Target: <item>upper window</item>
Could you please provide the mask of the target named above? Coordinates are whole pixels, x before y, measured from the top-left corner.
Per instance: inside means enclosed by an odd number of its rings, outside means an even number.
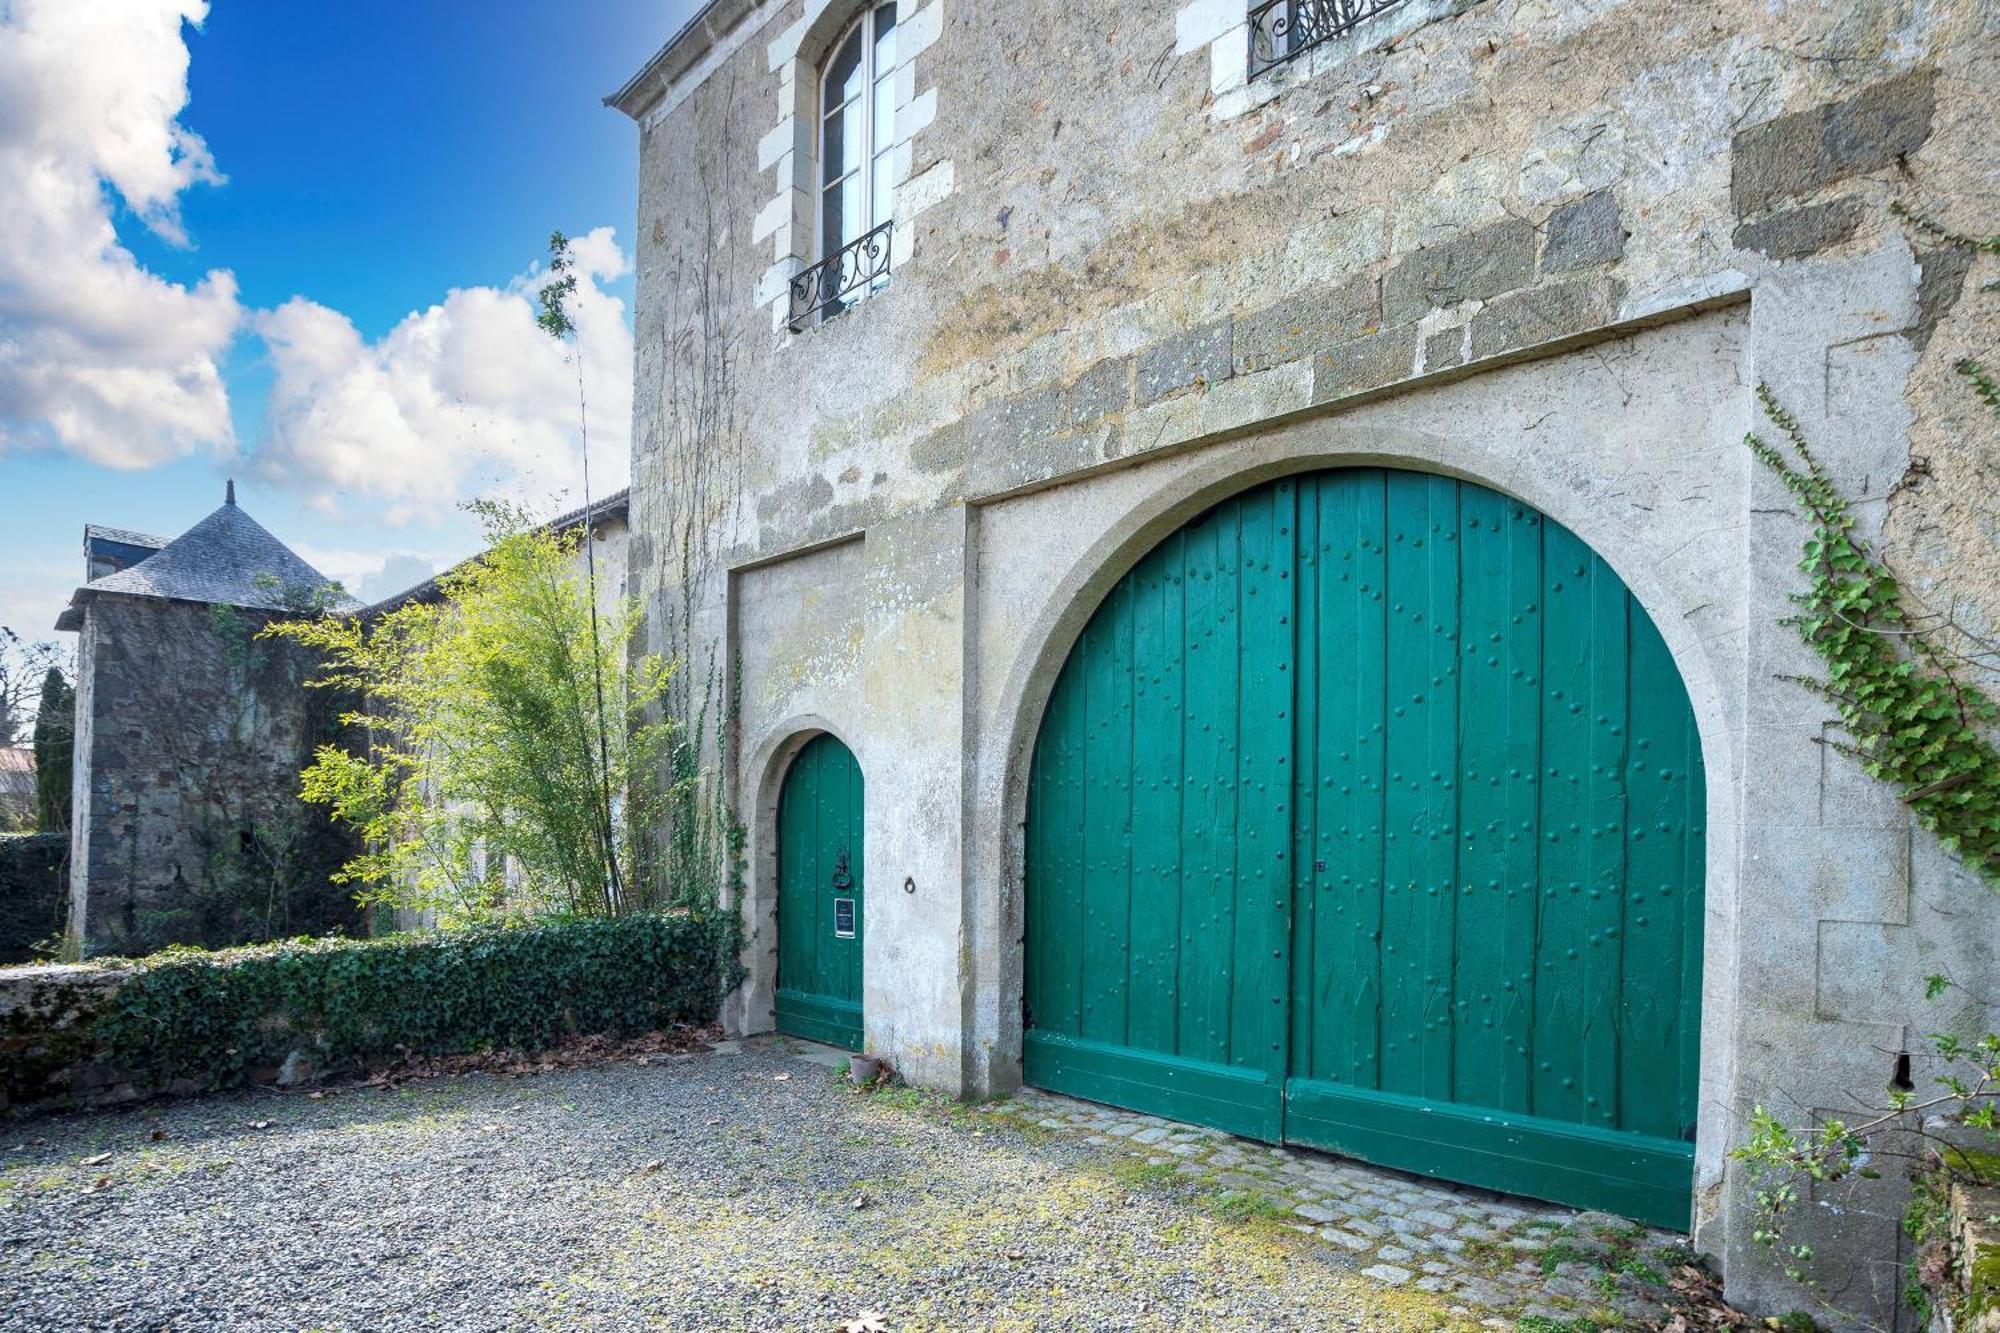
[[[817,263],[793,281],[792,322],[796,328],[817,315],[833,315],[886,283],[890,252],[888,232],[893,209],[896,90],[896,3],[892,0],[865,11],[836,41],[821,71],[817,149]]]

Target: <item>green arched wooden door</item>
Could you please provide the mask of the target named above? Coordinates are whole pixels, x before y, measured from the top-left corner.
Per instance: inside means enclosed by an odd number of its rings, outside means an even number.
[[[1531,508],[1474,484],[1414,473],[1344,468],[1271,483],[1228,500],[1165,540],[1115,587],[1084,630],[1053,691],[1033,755],[1026,851],[1026,1078],[1037,1085],[1271,1140],[1311,1144],[1403,1169],[1685,1227],[1692,1188],[1703,882],[1703,785],[1696,729],[1686,691],[1654,626],[1611,569],[1568,531]]]
[[[857,1050],[861,1045],[864,912],[863,779],[852,751],[829,733],[808,741],[791,764],[782,785],[778,811],[778,951],[776,1023],[781,1032]]]

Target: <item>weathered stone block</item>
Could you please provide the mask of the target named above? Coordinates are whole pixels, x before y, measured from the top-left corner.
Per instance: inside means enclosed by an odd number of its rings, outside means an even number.
[[[1880,169],[1919,148],[1930,134],[1935,106],[1934,74],[1925,69],[1879,83],[1849,98],[1781,117],[1739,133],[1733,143],[1732,200],[1739,217],[1760,212],[1774,204],[1807,195],[1844,176]]]
[[[1424,362],[1426,370],[1439,370],[1454,367],[1464,362],[1467,335],[1465,327],[1461,326],[1438,331],[1428,336],[1424,344]]]
[[[1233,366],[1236,374],[1246,374],[1311,355],[1333,341],[1360,336],[1381,322],[1380,282],[1372,276],[1363,276],[1338,284],[1316,287],[1297,293],[1274,306],[1236,320],[1233,335]]]
[[[1416,329],[1410,325],[1383,329],[1346,341],[1318,354],[1314,367],[1313,402],[1321,402],[1389,384],[1412,374],[1416,343]]]
[[[1533,276],[1536,238],[1533,226],[1524,220],[1510,219],[1415,253],[1391,270],[1382,282],[1382,320],[1390,325],[1414,322],[1428,311],[1472,299],[1487,299],[1526,285]]]
[[[966,419],[958,418],[916,439],[911,449],[912,465],[923,473],[944,473],[960,468],[965,464],[967,445]]]
[[[1137,401],[1143,406],[1196,383],[1215,383],[1228,379],[1232,373],[1230,320],[1224,319],[1168,340],[1143,353],[1138,364],[1137,381]]]
[[[1131,404],[1134,358],[1127,356],[1094,364],[1071,387],[1069,397],[1069,420],[1075,424],[1081,424],[1109,414],[1123,411]]]
[[[1060,397],[1056,390],[1044,388],[993,400],[974,411],[967,423],[968,448],[973,456],[1012,452],[1027,444],[1054,434],[1064,428]]]
[[[1756,251],[1778,260],[1793,259],[1816,253],[1851,239],[1859,227],[1863,211],[1858,200],[1847,198],[1787,211],[1758,222],[1738,225],[1732,240],[1739,249]]]
[[[1471,328],[1471,355],[1475,360],[1559,339],[1615,322],[1625,285],[1617,281],[1579,280],[1543,285],[1496,300],[1474,317]]]
[[[1615,260],[1623,254],[1626,235],[1615,199],[1609,190],[1601,190],[1554,211],[1547,222],[1541,266],[1544,272],[1562,271],[1586,267]]]
[[[1879,169],[1918,149],[1930,134],[1935,105],[1934,74],[1924,69],[1871,86],[1855,96],[1828,106],[1824,126],[1825,159],[1836,177]]]
[[[1831,177],[1823,143],[1824,108],[1817,108],[1781,117],[1737,134],[1733,142],[1731,190],[1732,202],[1739,217],[1762,211],[1773,203],[1813,192]]]

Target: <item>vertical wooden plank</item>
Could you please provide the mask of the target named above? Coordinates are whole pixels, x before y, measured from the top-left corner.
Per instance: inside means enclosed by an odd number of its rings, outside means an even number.
[[[1552,521],[1544,520],[1544,617],[1543,772],[1541,812],[1543,866],[1536,996],[1535,1112],[1542,1115],[1587,1123],[1611,1123],[1616,1117],[1616,966],[1623,866],[1623,764],[1625,649],[1624,590],[1578,539]]]
[[[1678,1013],[1680,1137],[1694,1141],[1699,1097],[1701,1014],[1704,948],[1706,851],[1705,828],[1707,816],[1704,761],[1696,721],[1677,671],[1672,684],[1672,694],[1685,710],[1681,727],[1687,780],[1682,786],[1681,820],[1688,833],[1682,841],[1682,855],[1680,920],[1682,941]]]
[[[1321,485],[1324,473],[1298,477],[1295,503],[1293,660],[1295,673],[1292,728],[1292,863],[1293,899],[1289,951],[1288,1005],[1291,1026],[1287,1044],[1287,1074],[1315,1078],[1315,1027],[1321,1016],[1313,1000],[1316,965],[1315,906],[1325,862],[1319,855],[1317,788],[1319,763],[1318,732],[1321,657],[1318,653]]]
[[[800,754],[793,760],[781,784],[778,826],[778,868],[779,874],[777,983],[780,987],[801,988],[807,981],[800,944],[810,933],[802,914],[810,909],[800,891],[805,843],[800,826],[802,809],[798,798]]]
[[[1622,965],[1618,996],[1620,1128],[1675,1139],[1693,1119],[1693,1088],[1683,1085],[1683,1032],[1698,1030],[1698,992],[1684,991],[1688,914],[1700,910],[1699,879],[1687,880],[1688,849],[1696,834],[1690,815],[1690,789],[1700,786],[1689,708],[1670,654],[1644,609],[1627,596],[1630,656],[1630,733],[1625,769],[1629,805],[1625,830]]]
[[[1464,727],[1458,771],[1460,790],[1454,1101],[1509,1111],[1528,1111],[1537,890],[1536,773],[1539,744],[1541,555],[1539,526],[1532,511],[1487,489],[1467,485],[1461,490],[1460,555],[1462,575],[1459,701]]]
[[[1185,851],[1182,880],[1180,1000],[1178,1054],[1225,1064],[1229,1057],[1230,956],[1232,943],[1236,816],[1238,551],[1240,544],[1240,504],[1227,501],[1188,531],[1186,547],[1186,714],[1184,744],[1187,775],[1183,836]]]
[[[1319,889],[1314,914],[1314,1076],[1366,1088],[1380,1088],[1383,1003],[1383,883],[1385,838],[1388,490],[1386,473],[1369,469],[1335,472],[1322,479],[1319,494],[1319,552],[1324,565],[1319,581],[1314,641],[1320,676],[1315,813]]]
[[[1239,604],[1240,682],[1236,698],[1239,744],[1236,756],[1237,814],[1235,932],[1230,963],[1234,987],[1231,1030],[1232,1063],[1282,1073],[1290,974],[1286,959],[1292,893],[1290,714],[1293,698],[1293,634],[1295,486],[1287,479],[1243,497]]]
[[[1389,1090],[1443,1098],[1450,1097],[1452,1025],[1451,998],[1456,821],[1456,570],[1457,482],[1413,474],[1392,474],[1389,479],[1387,753],[1389,775],[1385,843],[1383,943],[1384,995],[1383,1086]]]
[[[820,995],[840,995],[841,976],[839,951],[833,935],[834,923],[832,878],[836,849],[835,842],[841,831],[832,799],[836,785],[829,739],[823,735],[809,743],[810,760],[809,779],[806,795],[812,815],[810,894],[815,907],[815,930],[810,946],[815,979],[814,992]]]
[[[1080,1034],[1080,942],[1084,805],[1080,771],[1082,644],[1080,640],[1053,690],[1036,753],[1036,763],[1046,765],[1044,781],[1045,822],[1034,843],[1039,856],[1031,871],[1032,891],[1039,897],[1041,962],[1037,987],[1029,999],[1036,1024],[1071,1037]]]
[[[1127,1042],[1141,1049],[1173,1053],[1178,1005],[1183,765],[1182,752],[1184,661],[1182,590],[1184,537],[1175,533],[1135,571],[1133,619],[1134,716],[1133,721],[1132,871],[1128,1021]]]
[[[1585,985],[1588,1007],[1583,1049],[1583,1116],[1586,1123],[1615,1127],[1619,1119],[1619,1040],[1618,1000],[1622,970],[1624,899],[1626,887],[1627,757],[1629,746],[1629,593],[1610,567],[1584,547],[1586,555],[1573,566],[1574,577],[1586,581],[1591,609],[1590,694],[1584,710],[1588,720],[1589,758],[1586,813],[1587,853]]]
[[[1084,751],[1087,868],[1084,881],[1083,1000],[1081,1036],[1117,1045],[1124,1043],[1131,860],[1132,697],[1131,614],[1133,583],[1128,577],[1115,585],[1086,631],[1085,696],[1089,724]]]
[[[850,868],[852,894],[855,900],[855,938],[845,942],[848,974],[845,997],[858,1003],[862,1000],[863,991],[867,904],[865,837],[865,780],[855,755],[843,745],[838,749],[846,771],[847,829],[851,853]]]

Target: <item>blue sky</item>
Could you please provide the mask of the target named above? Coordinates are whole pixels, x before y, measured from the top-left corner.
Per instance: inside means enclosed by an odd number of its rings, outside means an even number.
[[[590,236],[584,352],[592,400],[593,482],[620,481],[629,398],[630,254],[636,198],[636,128],[602,103],[692,12],[694,0],[427,0],[329,5],[279,0],[217,0],[198,27],[181,22],[202,0],[0,0],[0,173],[33,180],[47,168],[97,182],[115,244],[90,238],[96,217],[62,194],[24,192],[16,253],[0,253],[0,622],[40,637],[81,573],[81,527],[89,521],[173,536],[213,508],[232,474],[244,507],[287,542],[365,595],[386,592],[472,550],[477,536],[454,502],[497,489],[545,506],[574,500],[574,373],[521,322],[550,229]],[[147,393],[148,375],[176,387]]]

